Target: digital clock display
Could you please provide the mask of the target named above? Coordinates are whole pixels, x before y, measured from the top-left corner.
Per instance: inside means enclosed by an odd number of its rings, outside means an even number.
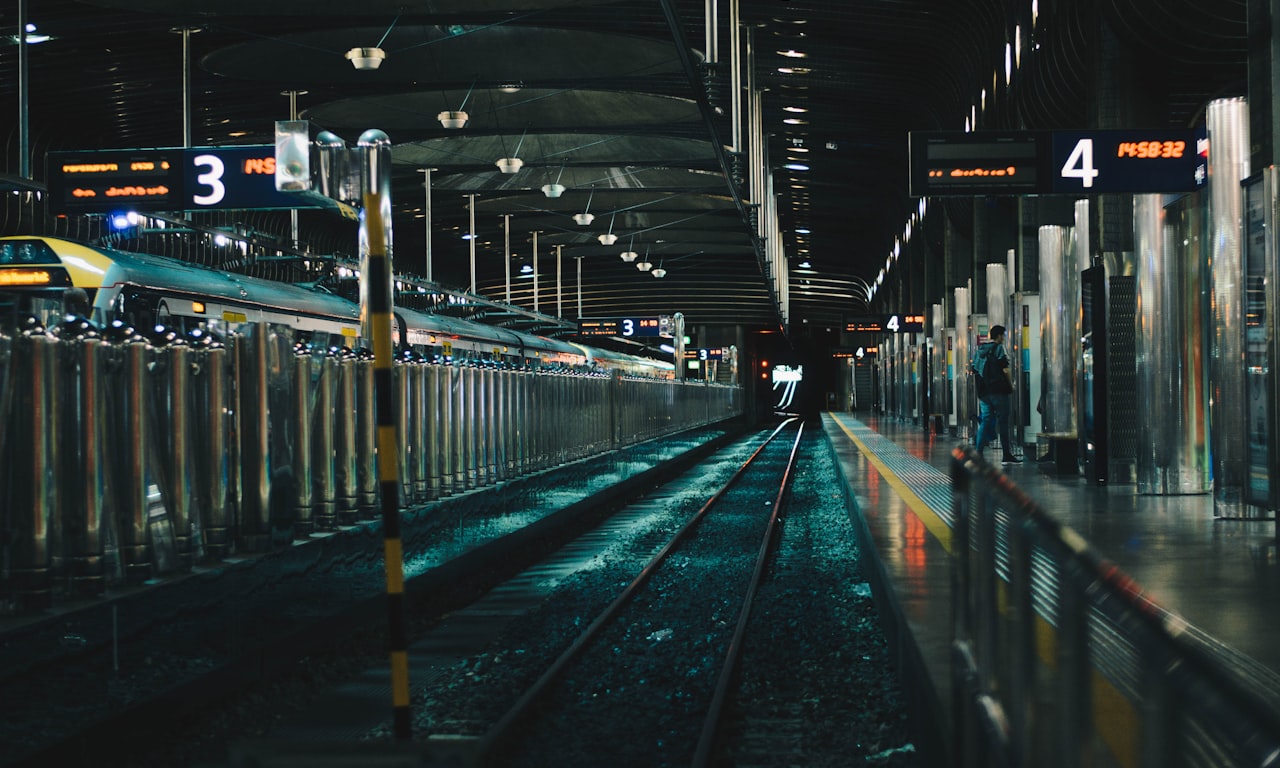
[[[909,140],[911,194],[917,196],[1134,193],[1175,193],[1195,191],[1206,183],[1208,144],[1203,131],[1170,129],[1096,130],[1092,131],[956,132],[911,132]]]

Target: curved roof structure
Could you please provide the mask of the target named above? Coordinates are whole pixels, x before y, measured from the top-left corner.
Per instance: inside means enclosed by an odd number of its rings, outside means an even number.
[[[788,331],[840,325],[844,313],[867,309],[867,290],[922,209],[908,193],[907,135],[909,131],[1088,127],[1099,119],[1088,107],[1096,57],[1117,49],[1136,51],[1163,77],[1150,85],[1167,127],[1188,125],[1211,97],[1245,92],[1245,3],[1183,0],[1092,0],[1054,3],[914,0],[741,0],[742,101],[734,100],[728,1],[444,0],[363,3],[160,0],[52,0],[31,9],[36,31],[53,39],[30,47],[29,141],[33,182],[40,183],[47,150],[180,146],[188,128],[193,146],[272,143],[274,121],[297,115],[352,142],[366,128],[384,129],[392,140],[396,268],[502,301],[510,278],[513,302],[532,308],[535,282],[519,271],[537,260],[539,306],[545,312],[558,285],[569,314],[599,317],[681,311],[690,322]],[[308,212],[302,221],[302,248],[356,250],[352,221]],[[285,214],[245,213],[215,222],[288,236]],[[11,179],[20,173],[17,114],[5,109],[3,170]],[[0,96],[18,104],[16,45],[0,55]],[[936,206],[962,236],[973,223],[971,200],[950,200]],[[913,247],[941,253],[944,227],[916,225]],[[357,69],[345,55],[353,48],[376,48],[384,54],[377,69]],[[626,250],[666,271],[659,281],[619,257]],[[466,111],[465,128],[445,128],[436,117],[444,111]],[[507,175],[494,164],[503,157],[519,157],[521,170]],[[5,233],[21,233],[31,222],[11,213]],[[184,64],[189,68],[189,116],[184,126]],[[923,304],[923,293],[901,290],[901,302]],[[432,169],[429,207],[422,184]],[[476,286],[469,285],[474,245]]]

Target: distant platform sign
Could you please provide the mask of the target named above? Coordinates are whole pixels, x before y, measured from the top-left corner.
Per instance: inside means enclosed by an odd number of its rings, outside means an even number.
[[[1088,131],[962,132],[912,132],[909,137],[910,193],[915,196],[1130,193],[1177,193],[1195,191],[1207,182],[1208,141],[1203,130],[1151,129]]]
[[[315,207],[315,202],[275,188],[275,149],[273,145],[243,145],[216,147],[50,152],[46,158],[50,210],[55,213],[106,213],[123,210],[148,211],[182,211],[216,209],[285,209]]]
[[[664,315],[651,317],[633,317],[598,319],[578,319],[578,335],[589,337],[670,337],[672,333],[671,317]]]
[[[714,348],[704,348],[686,349],[684,353],[685,359],[705,361],[722,361],[728,354],[726,348],[720,347]]]
[[[918,332],[924,331],[924,316],[908,314],[858,314],[845,316],[845,332],[891,333]]]

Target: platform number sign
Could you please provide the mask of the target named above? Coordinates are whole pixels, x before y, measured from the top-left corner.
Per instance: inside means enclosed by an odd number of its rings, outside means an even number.
[[[1173,129],[1129,129],[1085,131],[957,132],[910,132],[910,192],[913,196],[1138,193],[1177,193],[1194,191],[1206,184],[1209,144],[1203,127],[1197,130]]]
[[[222,159],[218,155],[205,153],[194,156],[192,161],[196,173],[195,184],[197,189],[208,189],[204,194],[197,190],[192,196],[192,202],[199,206],[214,206],[226,199],[226,187],[222,179],[225,173],[225,165]]]
[[[1087,189],[1092,187],[1093,183],[1099,172],[1094,166],[1093,157],[1093,138],[1080,138],[1072,150],[1059,172],[1062,177],[1068,179],[1074,178],[1079,179],[1083,187]]]

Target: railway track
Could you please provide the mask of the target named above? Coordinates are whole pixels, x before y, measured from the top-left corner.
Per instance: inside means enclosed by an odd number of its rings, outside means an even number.
[[[731,714],[739,662],[757,591],[766,576],[789,482],[793,474],[803,428],[798,422],[784,422],[742,465],[656,552],[652,559],[584,629],[479,741],[482,760],[487,765],[518,765],[520,755],[545,753],[538,743],[577,743],[577,749],[605,761],[618,759],[623,745],[632,745],[649,754],[655,764],[709,765],[724,750],[723,739]],[[661,712],[657,734],[651,718],[637,713]],[[676,687],[663,686],[660,681],[676,681]]]

